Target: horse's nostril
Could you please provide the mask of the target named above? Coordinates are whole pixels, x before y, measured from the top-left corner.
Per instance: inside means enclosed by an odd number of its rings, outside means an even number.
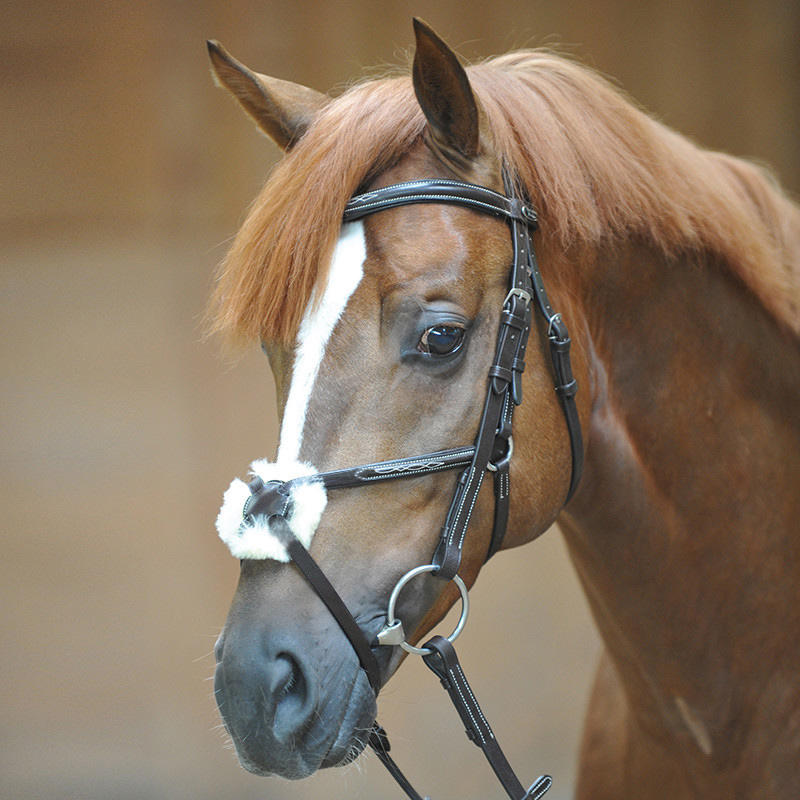
[[[295,660],[287,653],[280,653],[275,657],[270,684],[270,693],[278,700],[285,695],[290,693],[297,682],[297,673],[299,670]]]
[[[273,665],[269,691],[275,702],[275,713],[273,731],[278,740],[285,742],[298,734],[298,728],[309,718],[308,707],[310,700],[308,688],[308,682],[301,666],[291,654],[284,652],[277,655]]]
[[[286,649],[281,649],[273,657],[255,636],[240,637],[228,631],[222,653],[221,643],[217,649],[219,658],[215,678],[215,692],[219,709],[234,740],[248,751],[252,748],[280,746],[291,749],[297,740],[314,721],[318,689],[315,684],[313,672],[308,672],[308,666],[301,657]]]
[[[216,663],[220,663],[223,657],[224,647],[224,634],[220,634],[215,644],[214,649],[214,654]]]

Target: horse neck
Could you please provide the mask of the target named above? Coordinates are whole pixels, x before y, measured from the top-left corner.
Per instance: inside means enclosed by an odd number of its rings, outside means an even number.
[[[800,473],[800,349],[796,338],[782,330],[746,289],[719,267],[685,260],[669,262],[645,249],[631,248],[628,252],[598,259],[592,274],[576,292],[581,299],[592,406],[587,440],[587,463],[582,485],[560,522],[598,625],[633,705],[645,716],[669,716],[678,695],[722,728],[764,689],[765,680],[793,676],[800,653],[797,637],[782,634],[800,625],[796,588],[800,571],[800,491],[797,484]]]

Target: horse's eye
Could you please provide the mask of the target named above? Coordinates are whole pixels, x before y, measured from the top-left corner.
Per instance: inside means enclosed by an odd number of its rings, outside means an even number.
[[[465,335],[465,328],[454,325],[439,324],[427,329],[420,338],[417,348],[423,354],[431,356],[445,356],[454,354],[461,348]]]

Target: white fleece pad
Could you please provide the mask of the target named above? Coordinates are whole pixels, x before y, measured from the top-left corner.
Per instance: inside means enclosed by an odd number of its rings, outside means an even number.
[[[239,479],[235,479],[225,493],[216,524],[219,535],[234,557],[241,559],[272,559],[288,563],[289,557],[285,548],[272,533],[266,519],[262,516],[246,523],[243,517],[244,506],[251,493],[246,483]],[[318,526],[327,502],[327,495],[324,487],[318,480],[291,487],[292,507],[287,519],[290,529],[304,546],[308,547]],[[273,463],[259,459],[251,464],[251,474],[260,477],[265,483],[276,480],[286,481],[302,476],[315,474],[316,470],[311,465],[298,462],[287,462]]]

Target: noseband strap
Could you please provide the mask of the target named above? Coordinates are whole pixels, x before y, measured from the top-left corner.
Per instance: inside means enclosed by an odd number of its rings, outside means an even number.
[[[570,340],[565,323],[551,306],[540,275],[531,240],[538,221],[530,205],[513,195],[511,180],[505,179],[506,196],[484,187],[452,180],[428,179],[393,185],[353,197],[345,208],[343,220],[348,223],[378,212],[410,204],[429,203],[454,204],[507,220],[511,230],[513,253],[508,293],[503,304],[495,356],[488,374],[488,388],[478,432],[474,445],[306,476],[283,483],[254,480],[250,485],[252,495],[244,507],[245,520],[264,515],[291,558],[329,610],[351,643],[376,697],[381,683],[379,664],[372,649],[379,641],[369,641],[342,599],[315,561],[293,534],[286,520],[292,485],[310,481],[320,482],[328,489],[350,488],[387,480],[428,475],[452,469],[462,470],[430,568],[439,578],[452,579],[458,572],[469,523],[487,470],[495,475],[495,518],[487,559],[500,548],[508,520],[510,492],[509,467],[513,452],[512,421],[514,408],[522,402],[522,377],[534,303],[545,320],[555,380],[555,388],[565,416],[572,459],[572,472],[565,502],[569,501],[577,486],[583,468],[583,445],[575,398],[577,384],[572,375],[569,354]],[[538,800],[552,784],[549,776],[542,776],[526,791],[513,772],[475,698],[450,642],[436,635],[425,644],[425,662],[440,679],[465,724],[467,736],[481,748],[511,800]],[[369,735],[369,744],[411,800],[423,800],[390,757],[388,738],[377,722]]]
[[[291,530],[284,514],[274,514],[268,518],[271,531],[285,547],[289,556],[326,606],[350,642],[377,698],[381,685],[380,667],[362,630],[339,594],[332,585],[325,574]]]

